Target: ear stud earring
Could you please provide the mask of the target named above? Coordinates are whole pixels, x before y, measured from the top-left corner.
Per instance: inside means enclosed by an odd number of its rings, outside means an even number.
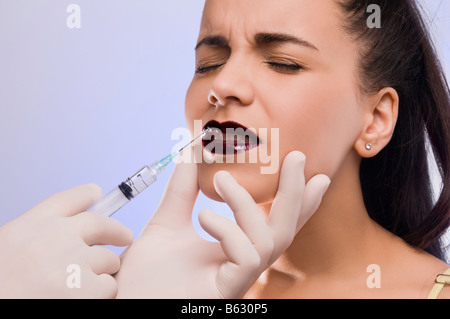
[[[372,144],[371,143],[367,143],[365,146],[366,150],[371,150],[372,148]]]

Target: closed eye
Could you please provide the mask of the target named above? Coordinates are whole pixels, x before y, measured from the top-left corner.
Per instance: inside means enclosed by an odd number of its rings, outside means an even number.
[[[305,69],[304,67],[296,63],[284,63],[268,61],[266,63],[268,66],[276,71],[283,73],[296,73],[301,70]],[[204,74],[218,69],[222,67],[224,64],[217,64],[213,65],[210,65],[200,66],[196,69],[195,73],[198,74]]]
[[[214,65],[200,66],[196,69],[195,73],[198,74],[204,74],[211,71],[218,69],[224,65],[225,64],[218,64]]]
[[[304,67],[298,64],[294,63],[283,63],[267,61],[266,63],[268,66],[276,71],[278,71],[284,73],[296,73],[301,70],[305,68]]]

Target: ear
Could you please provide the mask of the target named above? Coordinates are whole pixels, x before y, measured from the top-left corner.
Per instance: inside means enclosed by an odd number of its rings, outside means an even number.
[[[399,98],[395,89],[389,87],[383,89],[375,95],[368,98],[367,100],[366,113],[364,125],[360,135],[355,143],[354,148],[361,157],[368,158],[375,156],[388,144],[392,137],[397,121],[398,116]]]

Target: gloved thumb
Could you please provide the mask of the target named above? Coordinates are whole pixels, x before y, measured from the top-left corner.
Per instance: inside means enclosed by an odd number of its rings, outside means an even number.
[[[156,224],[164,226],[170,226],[171,228],[185,225],[191,222],[193,208],[198,195],[199,189],[197,179],[197,165],[194,161],[186,162],[179,161],[176,166],[167,184],[160,203],[152,218],[150,219],[149,224]]]

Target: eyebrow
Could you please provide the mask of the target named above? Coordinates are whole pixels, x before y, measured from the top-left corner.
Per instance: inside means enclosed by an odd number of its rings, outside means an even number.
[[[257,45],[266,45],[276,43],[291,43],[309,48],[314,50],[319,51],[319,49],[311,43],[301,38],[291,35],[283,33],[258,33],[253,37]],[[197,43],[194,50],[198,50],[203,45],[211,46],[224,47],[228,46],[228,40],[224,37],[220,35],[211,35],[205,37]]]
[[[314,50],[319,51],[318,48],[311,43],[301,38],[291,35],[283,33],[259,33],[254,36],[255,42],[259,45],[265,45],[279,42],[282,43],[291,43],[309,48]]]

